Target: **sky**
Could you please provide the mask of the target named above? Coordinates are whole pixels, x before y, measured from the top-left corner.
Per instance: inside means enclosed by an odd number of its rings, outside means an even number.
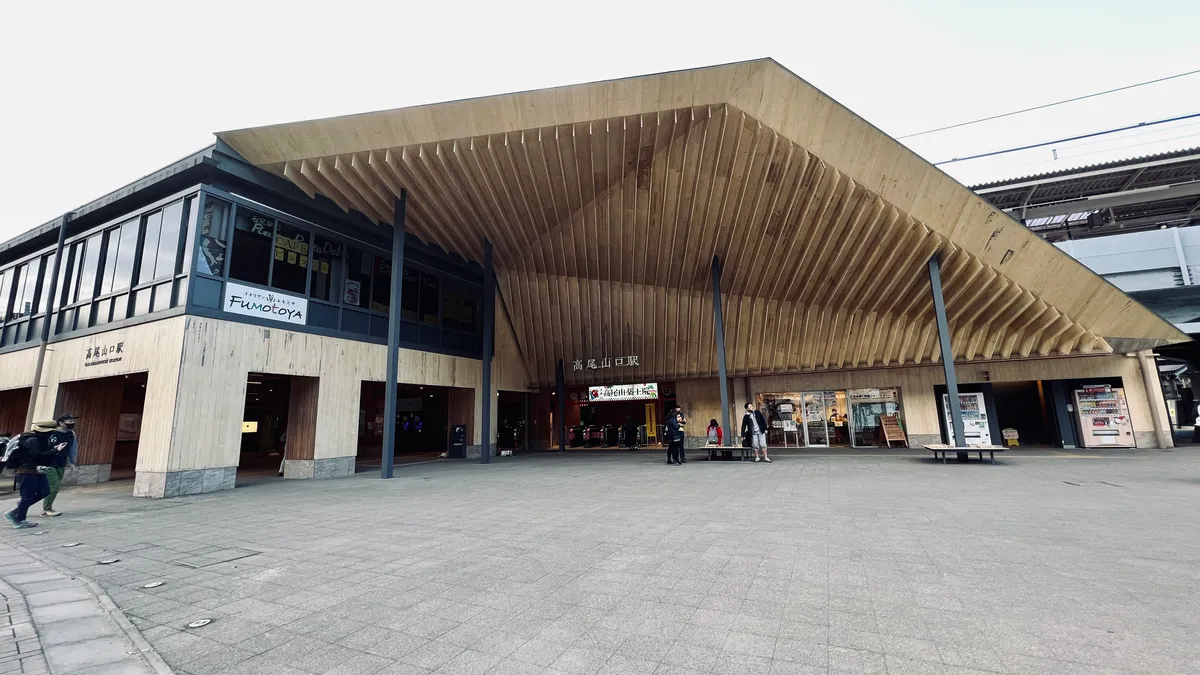
[[[479,2],[270,2],[214,0],[198,3],[108,1],[104,2],[9,2],[0,11],[0,127],[5,131],[0,176],[0,241],[7,240],[210,144],[217,131],[702,66],[770,56],[881,129],[898,136],[1200,68],[1200,3],[1193,0],[949,0],[735,1]],[[1200,111],[1200,74],[1109,96],[901,141],[934,162]],[[941,167],[968,185],[1200,144],[1199,119]]]

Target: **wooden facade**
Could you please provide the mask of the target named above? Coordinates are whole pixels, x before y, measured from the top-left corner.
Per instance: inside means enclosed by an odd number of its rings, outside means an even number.
[[[223,133],[218,136],[253,163],[383,224],[391,222],[393,196],[408,190],[408,231],[449,251],[480,261],[484,237],[493,242],[499,286],[532,381],[544,387],[554,382],[554,362],[639,356],[639,365],[566,371],[575,384],[708,378],[717,372],[709,264],[715,255],[722,260],[725,332],[730,373],[754,376],[929,364],[940,360],[926,262],[939,254],[956,362],[1121,352],[1186,340],[1185,335],[901,145],[770,59],[686,71]]]

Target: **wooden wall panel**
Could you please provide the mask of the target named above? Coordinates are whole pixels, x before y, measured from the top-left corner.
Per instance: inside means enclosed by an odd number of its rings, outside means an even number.
[[[78,465],[101,464],[111,464],[117,436],[124,384],[124,377],[107,377],[99,379],[62,383],[59,388],[54,416],[70,412],[78,417],[76,432],[78,440],[78,454],[77,461]]]
[[[233,466],[238,463],[247,374],[253,372],[320,378],[317,394],[317,419],[313,454],[315,459],[355,455],[358,444],[358,417],[362,381],[384,381],[387,349],[381,345],[198,317],[187,317],[177,407],[177,438],[169,470]],[[480,361],[420,351],[401,349],[399,356],[399,380],[405,383],[469,388],[473,391],[480,387]]]
[[[0,391],[0,432],[16,435],[25,430],[24,428],[30,393],[30,388],[24,387]]]
[[[35,419],[52,419],[60,408],[57,399],[63,382],[80,382],[141,372],[146,372],[146,397],[138,444],[138,471],[165,471],[175,429],[176,394],[180,368],[180,357],[185,317],[172,317],[148,323],[99,334],[50,344],[47,351],[42,380],[42,386],[35,411]],[[88,349],[109,348],[110,353],[98,359],[88,359]],[[0,359],[0,372],[4,371],[8,364]],[[33,363],[31,359],[27,376],[32,377]]]
[[[290,460],[313,460],[316,441],[317,420],[320,378],[296,376],[291,378],[290,387],[286,450],[286,458]]]
[[[496,292],[496,315],[495,351],[492,367],[492,386],[498,391],[530,391],[533,385],[533,381],[526,366],[526,359],[521,351],[511,319],[499,290]]]
[[[467,438],[474,440],[469,440],[468,444],[479,444],[482,440],[476,437],[475,431],[479,426],[476,413],[476,389],[456,388],[451,388],[448,393],[448,427],[461,424],[467,426]]]
[[[22,350],[10,352],[0,355],[0,391],[31,387],[36,363],[37,348],[31,348]],[[22,415],[22,423],[25,415]]]

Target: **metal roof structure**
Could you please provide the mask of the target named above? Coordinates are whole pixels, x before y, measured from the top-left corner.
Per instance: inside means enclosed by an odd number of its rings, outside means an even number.
[[[1075,238],[1170,225],[1185,225],[1200,218],[1200,147],[1132,158],[1060,171],[1010,179],[973,186],[973,190],[991,204],[1025,223],[1031,229],[1049,238],[1066,237],[1068,230]]]

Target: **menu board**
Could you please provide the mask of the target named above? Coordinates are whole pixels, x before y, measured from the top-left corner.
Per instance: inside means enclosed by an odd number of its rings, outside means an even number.
[[[879,418],[881,419],[883,432],[889,448],[892,442],[898,442],[907,445],[907,441],[906,436],[900,424],[899,415],[884,415]]]
[[[1134,437],[1123,388],[1113,388],[1107,385],[1094,385],[1075,391],[1076,408],[1081,435],[1081,440],[1084,447],[1134,447]]]

